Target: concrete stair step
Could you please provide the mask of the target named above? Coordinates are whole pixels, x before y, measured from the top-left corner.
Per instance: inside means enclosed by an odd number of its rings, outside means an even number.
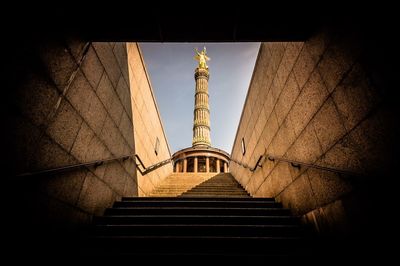
[[[196,198],[194,197],[203,198],[208,198],[206,197],[213,198],[228,198],[226,199],[232,198],[236,198],[241,197],[247,199],[252,197],[248,195],[240,195],[234,194],[230,195],[222,194],[219,195],[214,193],[215,194],[201,194],[195,195],[197,194],[192,194],[185,196],[187,195],[180,195],[177,197],[186,198],[184,197],[189,197]]]
[[[215,193],[210,194],[204,193],[198,193],[200,194],[190,193],[192,194],[184,195],[181,197],[184,198],[186,196],[197,197],[195,196],[202,197],[200,196],[209,197],[213,197],[224,196],[224,195],[228,197],[236,197],[234,196],[241,197],[249,197],[248,195],[244,194],[230,193],[232,194],[222,193],[219,194]]]
[[[122,236],[127,236],[131,235],[138,236],[212,236],[226,236],[247,237],[251,236],[266,237],[278,236],[282,237],[293,236],[302,236],[302,227],[295,225],[240,225],[218,224],[168,224],[155,224],[151,225],[143,224],[119,225],[111,225],[95,225],[93,233],[97,235]]]
[[[192,189],[192,187],[188,186],[169,186],[171,187],[165,186],[160,186],[153,190],[154,191],[172,190],[185,190]]]
[[[105,210],[105,215],[167,215],[252,215],[250,216],[261,215],[263,216],[274,215],[280,216],[285,215],[290,215],[290,211],[288,209],[280,208],[237,208],[215,207],[133,207],[129,208],[109,208]]]
[[[186,195],[181,193],[158,193],[156,194],[151,194],[148,196],[155,197],[178,197],[182,198],[189,197],[208,198],[206,197],[213,198],[223,198],[224,196],[227,198],[236,198],[240,197],[244,198],[248,198],[252,197],[246,194],[237,194],[217,193],[204,193],[194,194],[196,193]]]
[[[288,216],[247,216],[235,215],[237,216],[229,215],[224,216],[220,215],[219,216],[195,215],[139,215],[131,216],[118,215],[114,216],[98,216],[94,217],[94,224],[110,224],[114,225],[117,224],[158,224],[162,221],[163,224],[230,224],[228,225],[237,224],[260,225],[300,225],[300,221],[298,217]]]
[[[151,194],[148,196],[155,197],[171,197],[172,194],[175,197],[177,197],[181,195],[183,193],[178,192],[180,193],[177,192],[175,193],[167,192],[169,193],[161,193]]]
[[[183,193],[182,196],[191,196],[195,197],[196,196],[200,196],[202,195],[212,197],[213,195],[215,196],[219,196],[223,195],[228,196],[236,196],[234,195],[241,196],[249,196],[245,193],[241,192],[208,192],[204,191],[206,192],[197,192]]]
[[[197,187],[192,189],[191,188],[190,192],[201,191],[235,191],[247,193],[244,190],[236,187]]]
[[[228,192],[230,191],[216,192],[205,191],[203,192],[190,192],[186,193],[186,192],[181,195],[184,196],[199,196],[204,195],[213,196],[211,195],[219,196],[221,195],[232,196],[236,195],[241,196],[248,196],[248,194],[247,193],[239,192]]]
[[[202,199],[196,200],[191,200],[171,201],[163,199],[165,200],[143,201],[123,201],[115,202],[113,206],[114,208],[123,207],[150,207],[156,205],[159,207],[226,207],[247,208],[251,207],[252,208],[278,208],[283,207],[281,203],[272,202],[268,201],[267,202],[263,201],[237,201],[233,200],[229,201],[220,201],[200,200]]]
[[[224,187],[228,187],[243,188],[238,184],[234,184],[236,183],[228,184],[225,183],[221,184],[212,184],[202,185],[204,184],[200,185],[199,185],[195,187],[202,188],[215,188]]]
[[[158,188],[152,191],[152,193],[165,192],[172,192],[179,191],[177,192],[187,191],[191,189],[190,187],[184,188],[186,187],[182,187],[178,188],[173,187],[171,188]]]
[[[251,256],[252,255],[282,255],[286,256],[288,255],[303,254],[312,244],[310,240],[304,237],[263,237],[259,236],[255,237],[217,236],[124,236],[95,236],[87,240],[86,246],[93,250],[95,254],[105,255],[106,254],[163,254],[167,255],[188,254],[214,254],[219,257],[223,254],[231,254]]]
[[[237,194],[248,195],[248,193],[244,191],[238,190],[189,190],[191,191],[187,191],[183,193],[187,195],[194,194],[213,194],[213,193],[217,194],[226,193],[226,195],[233,194]]]
[[[201,181],[197,182],[163,182],[163,183],[159,185],[159,187],[164,186],[164,187],[175,186],[189,186],[198,185]]]
[[[221,187],[223,186],[219,187],[212,186],[210,187],[204,187],[196,186],[196,187],[189,189],[188,192],[201,190],[202,191],[208,190],[212,191],[225,190],[232,190],[241,191],[246,193],[248,192],[243,189],[244,188],[231,186]]]
[[[251,254],[244,252],[239,252],[233,253],[229,251],[220,252],[210,251],[206,251],[202,252],[198,251],[189,252],[185,251],[181,252],[177,250],[174,252],[141,251],[137,252],[130,250],[114,250],[110,251],[106,250],[100,254],[96,252],[92,253],[88,250],[85,255],[78,258],[80,260],[87,261],[90,263],[97,263],[111,265],[124,264],[128,261],[149,261],[163,263],[166,261],[173,261],[179,265],[182,261],[194,261],[199,264],[209,265],[211,260],[213,264],[230,265],[247,264],[249,261],[262,263],[268,261],[268,265],[293,265],[301,261],[308,261],[313,258],[304,252],[289,253],[291,252],[280,253],[274,252],[262,254],[255,253]]]
[[[274,198],[250,198],[246,199],[240,198],[227,199],[219,198],[203,198],[199,199],[198,197],[194,198],[193,198],[188,197],[183,200],[187,201],[191,200],[196,201],[202,200],[203,201],[232,201],[230,200],[239,201],[249,201],[247,202],[254,201],[258,201],[275,202]],[[165,200],[163,199],[170,201],[180,201],[183,199],[179,198],[175,198],[171,199],[172,198],[154,197],[122,197],[121,201],[156,201]]]

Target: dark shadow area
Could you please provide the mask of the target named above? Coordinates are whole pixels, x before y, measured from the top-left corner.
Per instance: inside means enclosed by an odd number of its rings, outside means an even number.
[[[49,262],[55,259],[66,258],[75,253],[80,240],[79,236],[91,222],[93,215],[99,215],[118,198],[125,196],[138,196],[138,190],[135,161],[131,160],[118,160],[102,164],[102,160],[129,154],[135,154],[130,103],[130,95],[125,44],[90,43],[77,39],[41,37],[27,34],[26,39],[7,44],[8,50],[3,62],[7,67],[5,74],[7,83],[2,106],[6,131],[2,132],[4,144],[2,156],[3,174],[4,179],[2,197],[4,204],[4,213],[7,218],[3,220],[5,228],[6,255],[16,259]],[[46,174],[33,174],[37,171],[48,170],[99,160],[98,164],[87,167],[79,167],[66,171],[51,171]],[[31,175],[20,176],[26,173],[34,173]]]
[[[395,247],[389,242],[398,235],[397,220],[390,217],[396,204],[392,195],[388,195],[388,188],[382,185],[377,185],[376,182],[370,183],[364,181],[360,186],[356,187],[354,192],[342,198],[342,202],[346,215],[341,217],[331,215],[329,224],[320,224],[321,234],[316,233],[316,246],[315,250],[316,256],[321,261],[326,261],[328,265],[348,264],[371,263],[388,264],[394,259]],[[380,176],[375,180],[379,180],[384,176]]]

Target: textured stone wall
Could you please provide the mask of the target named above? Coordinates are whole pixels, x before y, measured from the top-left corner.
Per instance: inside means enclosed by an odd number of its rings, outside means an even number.
[[[132,107],[134,124],[135,148],[136,152],[140,157],[146,167],[167,159],[171,157],[170,151],[153,91],[151,86],[150,79],[147,72],[138,43],[127,43],[127,49],[128,53],[130,86],[132,95]],[[159,182],[172,173],[172,164],[169,163],[160,168],[143,176],[137,170],[137,177],[139,188],[138,192],[140,196],[146,196],[152,191]],[[159,141],[157,154],[155,150],[157,139]]]
[[[14,171],[16,175],[27,172],[32,172],[131,154],[135,154],[135,148],[127,57],[127,48],[125,43],[89,43],[72,40],[61,40],[42,43],[36,42],[25,50],[20,50],[18,70],[19,75],[16,85],[16,99],[13,120],[16,124],[15,133],[15,159]],[[116,161],[95,167],[82,168],[62,173],[40,176],[16,177],[17,183],[13,183],[21,198],[26,199],[25,211],[26,219],[32,218],[36,222],[54,225],[59,224],[77,224],[88,223],[93,215],[101,215],[106,207],[111,206],[113,202],[123,196],[137,196],[139,191],[134,160]],[[31,218],[28,210],[32,210]]]
[[[350,34],[336,33],[324,30],[304,42],[284,42],[262,43],[247,96],[232,152],[232,158],[253,167],[260,155],[264,153],[311,164],[355,172],[365,176],[356,178],[320,170],[293,167],[289,163],[266,160],[262,162],[262,167],[253,172],[233,162],[230,166],[231,173],[254,197],[274,197],[292,210],[295,214],[303,216],[304,220],[312,224],[322,233],[348,232],[358,227],[361,219],[374,221],[378,218],[366,218],[368,211],[374,211],[374,207],[382,207],[370,203],[386,191],[395,165],[392,151],[398,130],[393,105],[387,104],[385,94],[386,89],[374,65],[368,64],[368,59],[374,55],[363,50],[358,39]],[[243,156],[241,145],[242,137],[247,150]]]

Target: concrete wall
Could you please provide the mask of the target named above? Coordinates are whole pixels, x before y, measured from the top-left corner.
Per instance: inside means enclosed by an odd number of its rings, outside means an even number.
[[[323,30],[305,42],[286,42],[262,43],[247,96],[232,152],[232,158],[253,167],[261,154],[265,153],[311,164],[356,172],[366,176],[356,179],[334,173],[302,167],[298,169],[284,162],[263,161],[262,166],[253,173],[231,161],[230,169],[235,178],[255,197],[275,197],[296,214],[300,215],[322,233],[345,233],[358,228],[362,219],[377,220],[368,218],[368,211],[376,211],[376,203],[368,206],[374,199],[387,196],[388,183],[391,179],[390,175],[394,170],[394,158],[391,150],[398,131],[393,105],[387,104],[385,94],[385,86],[378,82],[380,77],[374,65],[368,64],[368,60],[373,54],[366,52],[360,44],[358,37],[351,34],[335,33],[328,30]],[[243,137],[246,145],[246,153],[242,155],[241,142]]]
[[[21,50],[20,73],[16,87],[17,96],[13,115],[16,125],[15,154],[16,162],[14,166],[14,174],[37,171],[131,154],[135,153],[127,55],[126,43],[89,43],[72,40],[60,40],[43,43],[37,42],[25,51]],[[76,169],[65,173],[17,178],[18,182],[13,184],[21,197],[26,198],[32,212],[32,218],[35,222],[52,225],[61,224],[82,224],[90,222],[92,215],[101,215],[106,207],[111,206],[113,202],[123,196],[138,196],[137,176],[134,160],[112,162],[96,167]],[[29,213],[28,207],[24,212]]]
[[[149,76],[147,72],[138,43],[128,43],[127,45],[129,68],[129,79],[132,96],[132,108],[133,120],[135,124],[134,130],[135,142],[135,148],[136,152],[140,157],[146,167],[167,159],[171,157],[171,155],[154,94],[152,90]],[[137,170],[137,179],[139,187],[139,196],[146,196],[152,191],[159,182],[172,173],[172,162],[158,169],[143,176]],[[157,138],[159,142],[158,153],[155,152]]]
[[[13,60],[7,61],[10,72],[10,90],[14,97],[8,102],[7,119],[2,122],[11,121],[11,127],[6,126],[13,135],[3,154],[11,159],[7,169],[8,176],[2,184],[3,212],[7,214],[6,227],[11,234],[5,236],[10,252],[24,251],[33,256],[42,256],[43,250],[57,257],[72,256],[70,251],[80,246],[75,235],[91,223],[93,216],[102,215],[105,209],[124,196],[146,195],[161,180],[172,171],[172,164],[166,165],[143,177],[137,171],[134,160],[115,161],[95,167],[85,167],[55,174],[20,176],[22,174],[120,156],[139,154],[147,167],[171,156],[156,104],[140,52],[136,44],[101,42],[81,42],[77,38],[52,40],[38,38],[15,44],[10,52]],[[160,142],[158,156],[154,152],[154,143],[157,136]]]

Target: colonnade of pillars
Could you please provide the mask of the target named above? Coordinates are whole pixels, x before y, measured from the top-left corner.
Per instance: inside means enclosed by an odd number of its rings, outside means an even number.
[[[189,157],[175,162],[175,166],[174,171],[177,172],[206,172],[204,173],[214,172],[218,173],[221,172],[226,173],[229,171],[228,168],[228,163],[225,161],[212,157]]]

